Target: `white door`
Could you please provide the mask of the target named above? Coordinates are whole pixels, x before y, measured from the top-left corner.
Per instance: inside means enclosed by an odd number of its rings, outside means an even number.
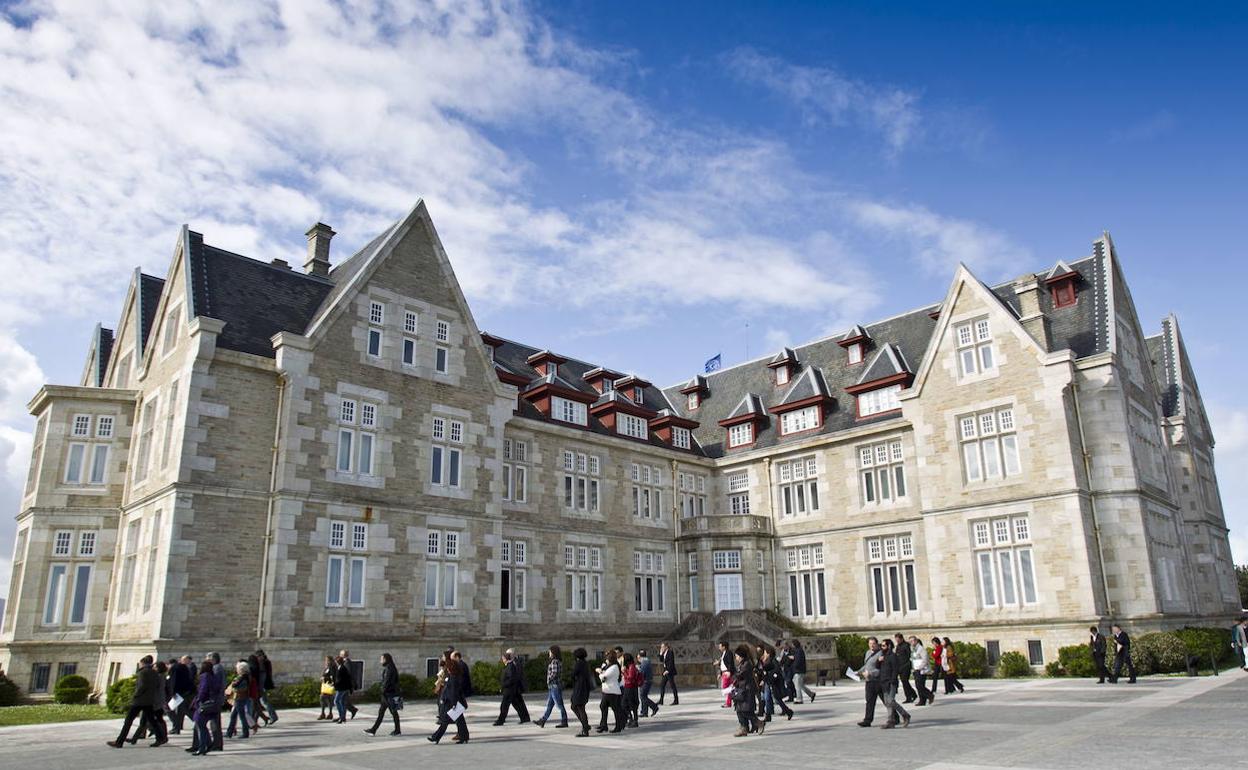
[[[740,574],[716,574],[715,579],[715,594],[716,612],[727,610],[743,610],[742,579]]]

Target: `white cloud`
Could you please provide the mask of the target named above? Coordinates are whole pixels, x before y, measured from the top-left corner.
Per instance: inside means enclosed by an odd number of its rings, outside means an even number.
[[[764,87],[788,101],[801,111],[805,121],[812,124],[827,123],[836,126],[856,124],[880,133],[889,154],[895,155],[905,149],[918,135],[921,125],[917,93],[902,88],[874,85],[847,76],[831,68],[796,65],[779,58],[765,55],[752,48],[741,47],[727,55],[726,60],[732,72],[742,81]]]
[[[791,335],[788,330],[783,329],[769,328],[764,332],[763,342],[765,351],[777,351],[782,348],[793,345]]]
[[[1248,408],[1211,402],[1206,405],[1215,441],[1215,469],[1225,517],[1230,533],[1230,540],[1233,558],[1236,564],[1248,564],[1248,483],[1243,470],[1248,467]]]
[[[1027,249],[1013,242],[1007,235],[967,220],[939,215],[922,206],[910,205],[893,205],[871,201],[859,201],[850,203],[849,208],[862,226],[879,229],[881,235],[907,243],[924,268],[935,274],[946,274],[961,261],[974,271],[983,271],[981,278],[989,278],[1018,269],[1032,258]]]

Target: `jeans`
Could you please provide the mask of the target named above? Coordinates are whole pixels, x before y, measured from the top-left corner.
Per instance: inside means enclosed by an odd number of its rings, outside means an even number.
[[[344,690],[339,691],[335,691],[334,698],[334,707],[337,711],[339,720],[345,721],[346,705],[348,692]]]
[[[864,685],[866,703],[866,707],[863,722],[868,725],[873,722],[876,700],[882,698],[881,688],[878,680],[867,680]]]
[[[793,677],[793,689],[798,703],[802,703],[803,693],[814,699],[815,693],[810,688],[806,687],[804,681],[805,677],[805,673],[795,673]]]
[[[770,683],[766,683],[763,688],[765,712],[765,716],[769,718],[773,716],[775,707],[778,706],[783,714],[787,715],[792,713],[792,709],[786,704],[783,697],[777,697]]]
[[[268,716],[270,721],[275,721],[277,717],[276,711],[267,698],[267,693],[262,692],[259,697],[259,705]]]
[[[250,734],[250,729],[248,713],[248,706],[251,699],[239,697],[236,694],[228,725],[226,737],[234,737],[235,731],[236,721],[241,721],[242,725],[242,738],[248,738]]]
[[[558,706],[561,718],[561,724],[567,724],[567,715],[562,696],[562,689],[560,684],[548,684],[548,696],[545,711],[540,721],[544,723],[549,719],[555,706]]]
[[[394,730],[396,733],[400,731],[400,721],[398,712],[394,708],[394,696],[387,696],[383,694],[378,715],[373,727],[371,728],[374,733],[378,730],[383,722],[387,711],[392,714],[394,725]]]
[[[644,717],[651,713],[657,713],[658,709],[657,705],[649,696],[652,686],[652,681],[645,681],[639,691],[640,703],[640,715]]]
[[[219,712],[208,713],[202,710],[194,717],[193,724],[194,729],[193,744],[192,749],[206,752],[212,748],[215,748],[213,739],[209,727],[215,717],[219,717]]]
[[[897,683],[894,681],[885,686],[880,686],[880,696],[884,703],[888,714],[888,721],[895,724],[899,718],[909,721],[910,717],[909,713],[896,701]]]

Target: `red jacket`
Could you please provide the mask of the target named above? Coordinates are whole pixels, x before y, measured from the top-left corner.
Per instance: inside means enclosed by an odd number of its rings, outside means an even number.
[[[932,653],[935,667],[942,667],[942,654],[943,646],[938,644],[933,646]]]
[[[643,683],[644,679],[642,674],[634,663],[625,668],[623,676],[623,686],[629,688],[640,688]]]

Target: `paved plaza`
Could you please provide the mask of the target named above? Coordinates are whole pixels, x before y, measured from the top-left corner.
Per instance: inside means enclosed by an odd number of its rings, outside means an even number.
[[[678,707],[670,707],[621,736],[574,737],[574,731],[513,724],[499,728],[489,724],[497,715],[497,699],[476,698],[470,706],[471,744],[457,747],[447,739],[436,747],[425,741],[435,713],[428,703],[410,704],[404,712],[404,736],[371,738],[362,733],[377,707],[365,707],[354,721],[344,726],[315,721],[316,710],[286,711],[277,726],[248,741],[229,741],[224,753],[196,759],[183,752],[190,735],[176,736],[168,747],[111,749],[103,744],[119,730],[119,720],[0,729],[0,766],[11,768],[90,768],[186,765],[222,768],[416,767],[434,762],[473,768],[704,768],[877,767],[936,770],[944,768],[1218,768],[1245,765],[1236,756],[1248,738],[1248,674],[1232,670],[1217,678],[1143,678],[1135,685],[1097,685],[1091,681],[1062,679],[968,681],[966,694],[939,698],[936,706],[915,709],[911,728],[886,731],[856,727],[863,708],[861,687],[848,682],[820,689],[816,703],[802,706],[794,720],[772,722],[763,737],[732,738],[736,723],[731,711],[719,707],[714,690],[688,691]],[[538,694],[527,695],[531,710],[540,713]]]

